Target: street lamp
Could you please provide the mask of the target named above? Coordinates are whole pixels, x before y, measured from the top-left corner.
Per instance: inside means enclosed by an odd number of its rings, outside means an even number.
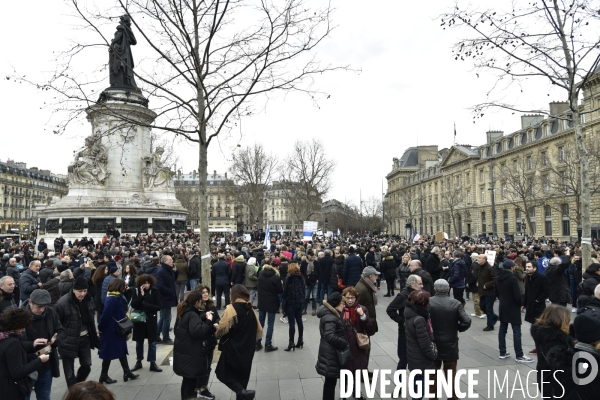
[[[325,221],[325,230],[327,234],[328,231],[328,219],[326,216]]]

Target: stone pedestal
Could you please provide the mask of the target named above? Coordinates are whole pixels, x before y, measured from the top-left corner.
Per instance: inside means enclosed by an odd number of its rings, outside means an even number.
[[[51,245],[52,239],[62,234],[65,240],[74,240],[85,236],[97,240],[103,237],[106,224],[110,223],[122,233],[163,233],[175,230],[181,232],[186,229],[185,219],[188,213],[175,196],[171,171],[160,163],[161,150],[152,149],[150,125],[157,115],[147,107],[147,100],[139,93],[107,89],[101,96],[99,102],[87,110],[88,118],[92,128],[92,135],[86,138],[86,147],[76,154],[73,164],[69,168],[69,194],[38,211],[40,230],[46,233],[38,236],[48,238],[47,242]]]

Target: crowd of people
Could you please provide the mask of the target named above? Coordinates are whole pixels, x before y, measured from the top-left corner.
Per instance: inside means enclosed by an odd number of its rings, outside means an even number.
[[[383,297],[393,297],[385,311],[398,325],[397,369],[457,371],[459,353],[458,334],[471,328],[471,318],[486,319],[485,331],[498,330],[499,359],[511,358],[506,343],[509,323],[512,329],[515,362],[526,363],[537,362],[538,382],[548,382],[556,370],[557,385],[540,385],[546,397],[559,395],[560,385],[568,389],[566,398],[586,399],[589,393],[600,393],[600,377],[586,387],[574,384],[571,372],[574,354],[583,350],[600,361],[600,253],[593,252],[594,262],[584,270],[578,245],[539,239],[527,242],[475,241],[466,238],[437,242],[428,236],[416,242],[398,237],[315,238],[310,243],[283,237],[265,245],[261,242],[244,242],[241,238],[214,236],[210,238],[211,282],[202,282],[202,266],[198,234],[114,235],[115,230],[98,242],[86,237],[72,242],[57,237],[50,249],[42,238],[37,244],[3,242],[0,254],[0,393],[10,393],[9,399],[28,399],[33,390],[37,399],[50,399],[53,378],[60,377],[60,360],[71,398],[74,393],[101,391],[104,386],[89,380],[93,349],[102,361],[98,382],[108,385],[118,381],[107,374],[112,360],[119,360],[125,382],[139,378],[134,372],[144,368],[145,341],[150,372],[162,372],[156,359],[157,345],[173,345],[173,370],[181,379],[181,398],[215,399],[208,385],[215,348],[221,351],[215,370],[216,377],[233,391],[239,399],[253,399],[256,391],[247,389],[254,355],[256,351],[277,352],[273,337],[276,316],[290,327],[286,352],[304,349],[304,322],[311,317],[319,318],[320,339],[316,371],[324,377],[323,400],[334,399],[340,370],[368,370],[371,346],[383,317],[376,314],[382,284],[386,286]],[[521,343],[523,319],[530,324],[535,347],[527,352]],[[127,339],[136,341],[136,362],[129,368]],[[469,316],[463,307],[472,300],[474,312]],[[363,399],[359,388],[353,388],[357,399]]]

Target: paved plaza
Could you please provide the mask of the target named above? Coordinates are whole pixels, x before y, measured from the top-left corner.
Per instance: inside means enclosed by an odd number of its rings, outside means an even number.
[[[323,378],[316,373],[315,368],[319,344],[318,317],[310,316],[310,308],[305,322],[304,347],[293,352],[282,351],[288,344],[288,326],[279,320],[281,313],[277,315],[274,334],[274,344],[280,349],[272,353],[259,352],[255,354],[249,389],[256,389],[256,400],[320,400],[322,395]],[[509,372],[508,385],[511,389],[518,371],[522,382],[522,388],[526,389],[527,373],[535,368],[536,363],[520,364],[515,361],[511,329],[507,337],[507,348],[513,357],[502,361],[498,357],[497,339],[498,325],[494,331],[484,333],[485,319],[473,318],[471,329],[459,335],[460,358],[458,368],[479,369],[478,384],[473,390],[483,399],[531,399],[536,395],[535,374],[530,374],[529,387],[530,396],[518,390],[507,394],[507,387],[501,394],[497,387],[495,396],[491,388],[488,396],[488,370],[493,377],[494,371],[504,379],[505,372]],[[163,373],[153,373],[148,371],[149,364],[145,361],[143,370],[135,371],[141,375],[137,380],[124,383],[119,361],[113,360],[109,375],[119,382],[108,386],[118,399],[134,400],[179,399],[181,378],[174,374],[171,365],[162,365]],[[397,369],[397,324],[387,317],[385,310],[392,298],[384,297],[386,283],[382,283],[378,298],[377,310],[379,331],[373,338],[369,369]],[[211,373],[210,390],[218,400],[235,400],[236,396]],[[52,399],[61,399],[67,388],[63,376],[53,381]],[[534,345],[529,333],[530,323],[523,323],[523,349],[527,353]],[[94,350],[91,379],[99,379],[101,362]],[[158,363],[168,358],[172,346],[158,345]],[[135,362],[135,343],[129,341],[129,362],[132,367]],[[473,302],[468,300],[466,307],[467,314],[473,313]],[[368,398],[381,399],[378,386],[375,397]]]

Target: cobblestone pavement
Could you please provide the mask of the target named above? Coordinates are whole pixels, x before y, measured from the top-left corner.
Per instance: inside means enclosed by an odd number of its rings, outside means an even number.
[[[280,321],[281,314],[277,314],[273,343],[279,347],[278,351],[267,353],[263,351],[256,353],[248,389],[256,389],[256,400],[317,400],[322,398],[323,379],[315,370],[319,342],[318,317],[310,316],[310,304],[304,327],[304,348],[291,352],[282,351],[288,344],[288,325]],[[482,399],[523,399],[538,398],[535,373],[530,374],[527,382],[527,373],[535,369],[536,356],[532,355],[534,363],[522,364],[515,362],[511,329],[507,335],[507,348],[513,357],[503,360],[499,359],[497,334],[498,324],[494,331],[484,332],[485,319],[473,318],[472,325],[468,331],[459,334],[460,357],[457,368],[478,369],[478,383],[472,389]],[[161,373],[148,372],[148,363],[144,362],[144,369],[135,372],[140,374],[139,379],[124,383],[119,362],[115,359],[108,374],[119,382],[108,386],[118,399],[136,400],[179,399],[181,378],[174,374],[171,366],[165,364]],[[373,338],[369,369],[387,369],[395,371],[397,363],[397,324],[388,317],[385,310],[392,298],[382,296],[386,293],[386,284],[382,282],[378,296],[377,315],[379,331]],[[218,400],[235,399],[235,395],[211,373],[210,390]],[[52,399],[62,399],[66,389],[64,376],[53,380]],[[522,342],[525,354],[535,346],[529,332],[530,324],[524,321]],[[91,379],[99,379],[101,362],[94,350]],[[172,346],[158,345],[157,356],[159,362],[168,358]],[[135,362],[135,343],[129,342],[129,360],[131,367]],[[473,311],[473,302],[468,300],[465,311],[470,315]],[[493,394],[494,372],[498,375],[499,384]],[[508,372],[508,382],[501,393],[499,388],[504,379]],[[379,384],[374,396],[366,398],[380,399]],[[516,378],[517,390],[511,391]],[[488,376],[490,383],[488,392]],[[463,375],[462,381],[467,382]]]

